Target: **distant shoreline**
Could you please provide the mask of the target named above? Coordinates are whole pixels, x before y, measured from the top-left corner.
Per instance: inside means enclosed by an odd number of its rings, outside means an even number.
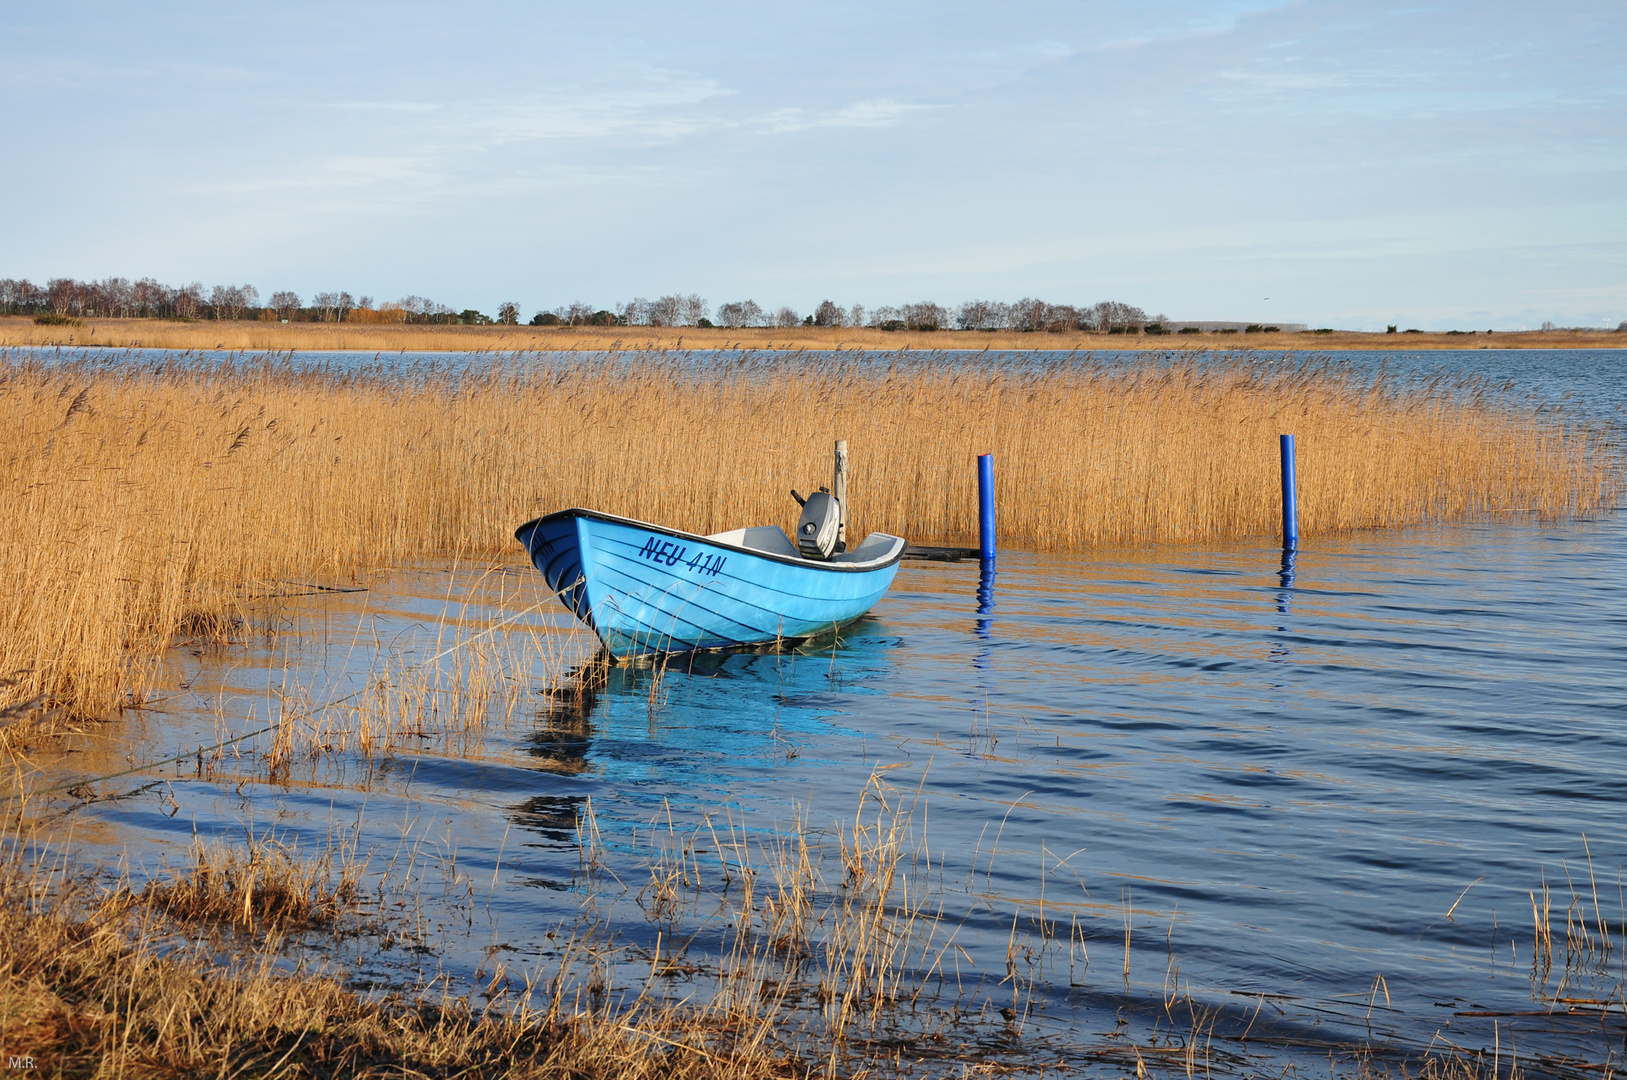
[[[182,349],[186,350],[420,352],[656,350],[675,349],[807,350],[1196,351],[1220,349],[1287,351],[1526,349],[1627,349],[1627,333],[1606,331],[1548,331],[1435,333],[1305,332],[1170,334],[1113,334],[1090,332],[924,331],[804,327],[759,329],[628,327],[558,327],[236,321],[216,320],[185,322],[149,319],[83,319],[79,325],[38,325],[29,317],[0,317],[0,347],[39,346]]]

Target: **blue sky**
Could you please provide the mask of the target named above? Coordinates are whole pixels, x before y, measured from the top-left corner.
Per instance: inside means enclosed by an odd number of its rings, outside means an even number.
[[[1033,297],[1075,304],[1117,298],[1175,318],[1272,320],[1358,328],[1612,325],[1627,318],[1627,3],[1144,2],[960,4],[617,3],[31,4],[0,0],[1,188],[0,276],[145,276],[311,292],[337,288],[386,300],[413,293],[490,312],[508,298],[530,311],[578,300],[600,305],[677,291],[808,311],[825,297],[845,305]]]

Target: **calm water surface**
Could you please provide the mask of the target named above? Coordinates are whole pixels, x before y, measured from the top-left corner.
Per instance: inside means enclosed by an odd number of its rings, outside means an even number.
[[[1610,419],[1620,425],[1627,402],[1627,350],[1501,349],[1488,345],[1458,350],[1410,350],[1404,349],[1316,351],[1313,339],[1306,348],[1277,352],[1215,350],[1210,352],[1138,350],[984,352],[965,350],[915,351],[906,355],[913,360],[947,363],[988,360],[1021,368],[1065,364],[1128,366],[1165,362],[1232,363],[1239,357],[1264,364],[1292,364],[1321,360],[1368,377],[1382,370],[1400,378],[1476,375],[1488,387],[1519,400],[1537,400],[1587,419]],[[227,359],[256,363],[268,355],[300,367],[350,371],[366,369],[389,373],[468,370],[500,362],[537,363],[553,359],[636,358],[643,352],[601,353],[582,352],[480,353],[313,351],[274,353],[61,347],[19,347],[6,350],[7,354],[43,358],[54,362],[84,360],[115,364],[192,363],[215,364]],[[773,352],[723,350],[688,352],[674,350],[666,354],[700,365],[733,363],[745,358],[782,356]],[[838,353],[798,351],[799,363],[827,358],[894,363],[905,353],[846,351]]]

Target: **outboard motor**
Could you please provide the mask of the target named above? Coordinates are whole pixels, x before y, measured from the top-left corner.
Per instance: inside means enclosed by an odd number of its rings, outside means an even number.
[[[798,524],[796,542],[803,556],[810,559],[829,560],[836,551],[841,519],[840,504],[826,489],[822,488],[805,499],[793,490],[792,495],[804,509]]]

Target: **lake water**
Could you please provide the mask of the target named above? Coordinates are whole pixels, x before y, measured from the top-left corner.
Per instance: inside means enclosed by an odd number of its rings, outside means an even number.
[[[905,357],[955,363],[984,360],[1019,367],[1073,364],[1120,366],[1186,361],[1231,363],[1238,359],[1265,364],[1293,364],[1322,361],[1369,376],[1382,370],[1401,378],[1471,375],[1516,399],[1537,400],[1590,419],[1609,418],[1620,424],[1627,398],[1627,350],[1553,350],[1499,349],[1485,345],[1465,350],[1345,350],[1319,353],[1314,347],[1280,352],[1214,350],[1209,352],[1136,350],[990,352],[959,350],[866,353],[802,351],[795,354],[801,363],[836,357],[891,363]],[[500,362],[525,363],[550,359],[636,358],[647,353],[372,353],[348,351],[305,351],[272,354],[278,361],[304,368],[393,372],[434,370],[459,371]],[[217,363],[227,358],[256,362],[267,353],[17,346],[6,351],[13,355],[43,358],[56,362],[89,361],[117,364]],[[747,359],[785,355],[758,351],[665,352],[698,365],[735,363]]]
[[[90,787],[72,817],[81,854],[129,857],[138,876],[182,855],[194,837],[271,826],[316,846],[353,834],[380,874],[405,859],[436,874],[415,950],[358,937],[327,950],[366,983],[444,973],[462,987],[489,973],[493,955],[545,968],[563,926],[609,927],[629,964],[680,929],[700,956],[724,933],[698,901],[677,916],[651,903],[651,866],[674,844],[722,866],[729,837],[747,837],[759,853],[802,821],[827,880],[841,880],[836,823],[850,834],[861,795],[879,779],[912,807],[911,834],[932,867],[918,882],[955,943],[937,972],[968,1017],[1012,1006],[1021,1030],[982,1049],[1087,1063],[1100,1046],[1206,1031],[1229,1069],[1327,1071],[1331,1047],[1482,1050],[1550,1074],[1621,1059],[1627,1029],[1627,893],[1627,520],[1616,515],[1552,525],[1519,518],[1469,526],[1308,538],[1291,567],[1270,544],[1104,551],[1076,557],[1003,552],[991,582],[973,564],[905,563],[890,594],[839,639],[790,654],[743,654],[612,670],[604,686],[566,710],[547,695],[594,651],[527,565],[413,567],[377,577],[363,593],[288,589],[240,646],[176,649],[163,676],[165,700],[45,764],[52,783],[180,754],[357,692],[380,673],[445,672],[444,687],[469,676],[475,634],[499,700],[484,727],[464,733],[448,706],[400,752],[373,758],[338,745],[268,774],[269,736]],[[1599,419],[1616,415],[1626,396],[1618,354],[1501,354],[1494,361],[1536,371],[1519,382]],[[1533,910],[1547,885],[1553,955],[1535,953]],[[585,873],[579,822],[591,820],[600,873]]]

